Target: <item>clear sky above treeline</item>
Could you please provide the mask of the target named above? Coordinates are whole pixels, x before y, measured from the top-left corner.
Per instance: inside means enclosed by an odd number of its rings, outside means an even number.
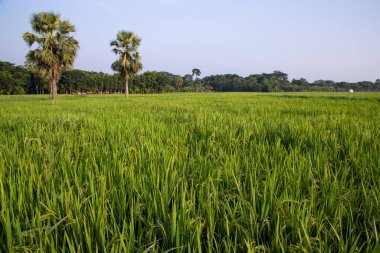
[[[326,79],[337,81],[373,81],[380,78],[380,0],[197,0],[14,0],[0,0],[0,61],[8,61],[22,65],[28,49],[22,38],[22,32],[31,31],[30,19],[33,12],[48,11],[59,12],[63,18],[71,21],[78,28],[75,36],[81,47],[74,67],[79,69],[112,73],[110,66],[115,59],[108,42],[115,38],[117,32],[123,29],[133,31],[143,39],[140,49],[144,66],[143,71],[165,71],[182,75],[189,73],[195,67],[201,69],[203,75],[235,73],[244,76],[251,74],[278,70],[288,73],[290,78],[298,78],[303,77],[309,80]]]

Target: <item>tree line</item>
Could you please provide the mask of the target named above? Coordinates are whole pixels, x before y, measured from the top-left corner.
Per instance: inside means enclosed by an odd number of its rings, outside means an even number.
[[[200,69],[195,69],[191,73],[183,76],[177,75],[167,72],[148,71],[141,74],[134,75],[129,82],[129,91],[134,94],[138,93],[142,94],[155,93],[213,91],[270,92],[284,91],[286,92],[309,91],[345,91],[352,89],[355,91],[380,91],[380,78],[374,82],[369,81],[353,82],[337,82],[326,80],[318,80],[313,82],[309,82],[304,78],[288,80],[288,74],[278,71],[268,74],[267,73],[250,75],[245,78],[235,74],[215,75],[199,78],[200,73]],[[113,93],[125,93],[125,83],[122,77],[118,74],[111,74],[99,72],[93,72],[75,69],[71,70],[67,69],[63,69],[58,84],[58,93],[65,94],[98,93],[104,94]],[[20,66],[7,62],[0,61],[0,94],[49,94],[50,90],[49,83],[39,75],[36,68],[24,66]]]

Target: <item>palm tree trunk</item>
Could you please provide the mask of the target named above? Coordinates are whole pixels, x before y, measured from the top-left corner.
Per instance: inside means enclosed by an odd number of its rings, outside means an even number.
[[[51,83],[51,91],[52,99],[56,99],[57,97],[57,84],[56,80],[52,80]]]
[[[129,95],[128,87],[128,83],[129,79],[128,81],[129,78],[126,78],[125,81],[125,97],[127,98]]]

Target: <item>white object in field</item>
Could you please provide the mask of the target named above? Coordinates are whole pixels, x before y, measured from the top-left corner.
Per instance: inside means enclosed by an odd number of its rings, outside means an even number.
[[[353,89],[349,89],[348,91],[349,93],[353,93],[354,92]]]

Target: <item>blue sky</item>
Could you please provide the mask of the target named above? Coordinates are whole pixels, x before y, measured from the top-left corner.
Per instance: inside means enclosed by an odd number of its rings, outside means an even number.
[[[196,67],[202,70],[202,76],[216,74],[234,73],[244,76],[251,74],[278,70],[288,73],[290,78],[298,78],[303,77],[309,80],[326,79],[338,81],[358,81],[365,80],[374,81],[380,77],[380,0],[190,0],[24,0],[0,0],[0,29],[2,36],[0,43],[0,60],[23,64],[28,48],[22,40],[22,32],[31,31],[29,21],[33,12],[46,11],[59,12],[63,18],[71,21],[78,28],[75,36],[81,47],[74,68],[111,73],[110,65],[115,59],[109,44],[119,30],[131,30],[143,38],[140,49],[145,71],[166,71],[182,75],[190,73],[192,68]]]

